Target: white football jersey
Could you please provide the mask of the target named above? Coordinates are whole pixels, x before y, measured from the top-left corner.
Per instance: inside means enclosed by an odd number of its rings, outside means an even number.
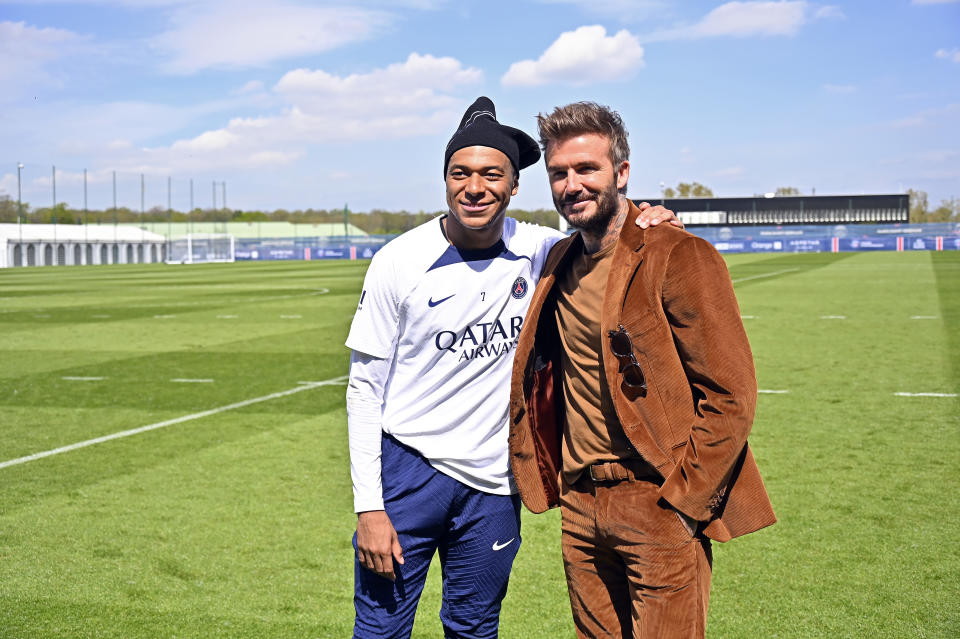
[[[506,218],[501,242],[485,251],[468,251],[454,248],[444,235],[440,219],[434,219],[394,239],[375,254],[367,272],[359,304],[345,345],[353,350],[392,361],[390,375],[383,395],[382,430],[421,453],[436,469],[476,489],[499,495],[517,492],[510,472],[508,456],[508,415],[513,353],[533,291],[549,250],[564,235],[555,230]]]

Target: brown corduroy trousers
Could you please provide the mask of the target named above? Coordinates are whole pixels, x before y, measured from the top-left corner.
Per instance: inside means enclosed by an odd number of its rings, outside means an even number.
[[[562,551],[573,615],[578,636],[584,638],[617,637],[640,639],[689,639],[704,637],[711,577],[712,554],[709,538],[690,535],[674,511],[658,502],[658,484],[649,481],[631,480],[595,484],[589,477],[583,476],[573,485],[563,484],[561,493],[562,527]]]

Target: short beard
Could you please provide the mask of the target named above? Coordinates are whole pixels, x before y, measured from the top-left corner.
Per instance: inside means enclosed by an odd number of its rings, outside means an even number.
[[[584,198],[569,198],[554,199],[555,206],[558,211],[571,226],[588,235],[600,235],[606,232],[611,222],[618,214],[620,205],[619,198],[619,193],[614,186],[597,193],[595,196]],[[596,212],[591,218],[581,219],[578,223],[571,222],[565,213],[567,205],[586,200],[594,200],[596,204]]]

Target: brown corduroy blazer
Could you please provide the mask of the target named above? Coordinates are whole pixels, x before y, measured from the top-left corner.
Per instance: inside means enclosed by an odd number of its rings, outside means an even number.
[[[701,523],[705,536],[723,542],[773,524],[776,519],[747,441],[755,411],[757,390],[752,356],[726,264],[710,243],[665,223],[643,231],[633,223],[639,211],[632,205],[615,248],[601,313],[602,355],[606,382],[622,427],[636,451],[663,475],[660,496],[675,508]],[[511,391],[510,460],[523,503],[535,513],[558,505],[564,411],[561,380],[560,345],[554,314],[553,292],[556,275],[583,247],[582,239],[576,234],[559,242],[548,257],[516,347]],[[611,353],[608,331],[626,328],[649,389],[644,393],[623,384],[617,358]]]

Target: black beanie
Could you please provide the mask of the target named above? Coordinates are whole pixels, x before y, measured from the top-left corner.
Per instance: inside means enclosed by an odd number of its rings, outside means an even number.
[[[497,120],[494,104],[488,97],[481,96],[467,109],[456,132],[452,136],[446,147],[444,162],[444,177],[452,154],[461,149],[472,146],[483,146],[493,148],[500,151],[506,155],[517,173],[522,169],[535,164],[540,158],[540,150],[535,140],[521,130],[500,124]]]

